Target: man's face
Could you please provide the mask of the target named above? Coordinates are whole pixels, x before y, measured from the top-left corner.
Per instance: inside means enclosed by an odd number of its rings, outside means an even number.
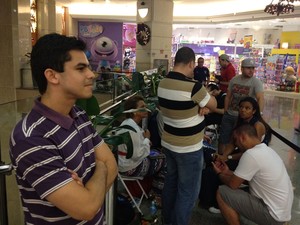
[[[198,62],[198,67],[201,67],[199,68],[203,67],[204,63],[204,59],[198,59],[197,64]]]
[[[71,57],[71,61],[65,62],[64,67],[64,72],[61,73],[57,72],[59,81],[58,85],[60,85],[61,90],[64,95],[63,98],[73,99],[88,98],[92,96],[93,84],[95,78],[95,74],[91,71],[89,67],[89,63],[83,51],[75,50],[71,50],[69,53]]]
[[[255,69],[254,67],[243,67],[241,68],[242,74],[242,75],[248,78],[250,78],[254,75]]]
[[[219,63],[222,68],[225,68],[227,64],[227,61],[223,59],[219,59]]]
[[[240,149],[240,150],[244,152],[245,151],[245,147],[244,147],[242,139],[240,135],[237,135],[234,131],[233,136],[233,141],[234,145]]]

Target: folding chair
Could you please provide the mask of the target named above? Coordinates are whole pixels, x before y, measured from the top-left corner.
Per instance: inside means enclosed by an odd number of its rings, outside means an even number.
[[[148,198],[148,196],[145,191],[141,184],[140,184],[139,180],[143,180],[143,177],[131,177],[122,175],[119,173],[118,172],[118,177],[123,186],[126,190],[132,201],[134,205],[141,214],[143,215],[143,214],[140,207],[143,199],[144,197],[147,198]],[[142,195],[139,200],[136,200],[131,193],[125,182],[126,181],[135,181],[138,185],[141,191],[142,191]]]

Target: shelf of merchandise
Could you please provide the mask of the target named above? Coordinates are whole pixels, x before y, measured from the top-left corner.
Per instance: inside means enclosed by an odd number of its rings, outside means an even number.
[[[271,54],[274,55],[294,55],[295,57],[295,63],[298,64],[299,62],[300,49],[272,49]]]

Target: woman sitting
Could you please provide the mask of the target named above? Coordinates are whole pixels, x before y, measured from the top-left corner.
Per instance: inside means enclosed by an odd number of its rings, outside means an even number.
[[[271,139],[271,129],[269,125],[265,122],[261,116],[258,103],[254,98],[250,97],[246,97],[239,102],[239,114],[237,122],[236,127],[240,126],[241,124],[248,123],[255,127],[258,135],[264,143],[268,144]],[[212,213],[220,213],[216,200],[216,192],[218,188],[221,183],[218,177],[213,170],[212,167],[208,167],[203,171],[202,178],[202,183],[200,195],[199,197],[200,201],[199,205],[206,207]],[[231,143],[227,145],[222,155],[215,154],[215,160],[219,160],[226,161],[231,170],[235,170],[238,164],[240,158],[242,154],[235,146],[231,140]]]
[[[126,119],[122,122],[121,126],[127,125],[133,128],[136,132],[125,128],[118,131],[117,134],[120,134],[125,132],[129,132],[132,140],[133,146],[133,153],[131,158],[126,158],[127,152],[127,147],[124,145],[120,145],[118,148],[118,166],[120,174],[127,176],[140,177],[151,176],[153,177],[152,188],[154,195],[160,197],[163,186],[166,169],[165,155],[156,150],[152,150],[151,147],[150,137],[150,133],[148,129],[144,130],[142,128],[142,120],[148,117],[148,113],[150,110],[146,108],[146,105],[142,96],[137,95],[132,97],[125,101],[124,108],[126,115]]]
[[[271,129],[269,125],[265,122],[261,116],[258,103],[257,102],[254,98],[250,97],[246,97],[240,101],[239,104],[239,114],[237,122],[236,127],[242,125],[240,124],[248,123],[254,126],[256,129],[258,136],[262,141],[264,143],[268,145],[271,139]],[[239,160],[241,156],[242,152],[241,154],[235,147],[233,143],[233,141],[231,141],[231,143],[227,145],[222,155],[217,156],[224,161],[227,161],[228,159],[235,160]],[[238,162],[235,162],[236,166],[237,166]],[[231,168],[234,169],[236,168]]]

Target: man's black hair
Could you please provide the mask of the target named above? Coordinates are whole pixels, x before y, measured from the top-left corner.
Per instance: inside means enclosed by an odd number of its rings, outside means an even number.
[[[175,56],[175,60],[174,64],[176,64],[174,65],[182,63],[183,64],[187,64],[191,62],[191,61],[195,62],[195,54],[193,50],[191,48],[187,47],[184,47],[180,48],[177,52]]]
[[[219,86],[218,85],[213,83],[209,83],[207,87],[207,89],[211,90],[209,91],[220,90]]]
[[[69,53],[72,50],[79,50],[84,51],[86,47],[84,42],[74,37],[69,37],[55,33],[51,33],[43,36],[39,39],[33,47],[31,54],[31,67],[33,79],[36,81],[40,94],[44,94],[47,88],[47,81],[45,76],[44,71],[49,68],[54,70],[58,72],[64,72],[64,66],[65,62],[70,61],[71,57]]]

